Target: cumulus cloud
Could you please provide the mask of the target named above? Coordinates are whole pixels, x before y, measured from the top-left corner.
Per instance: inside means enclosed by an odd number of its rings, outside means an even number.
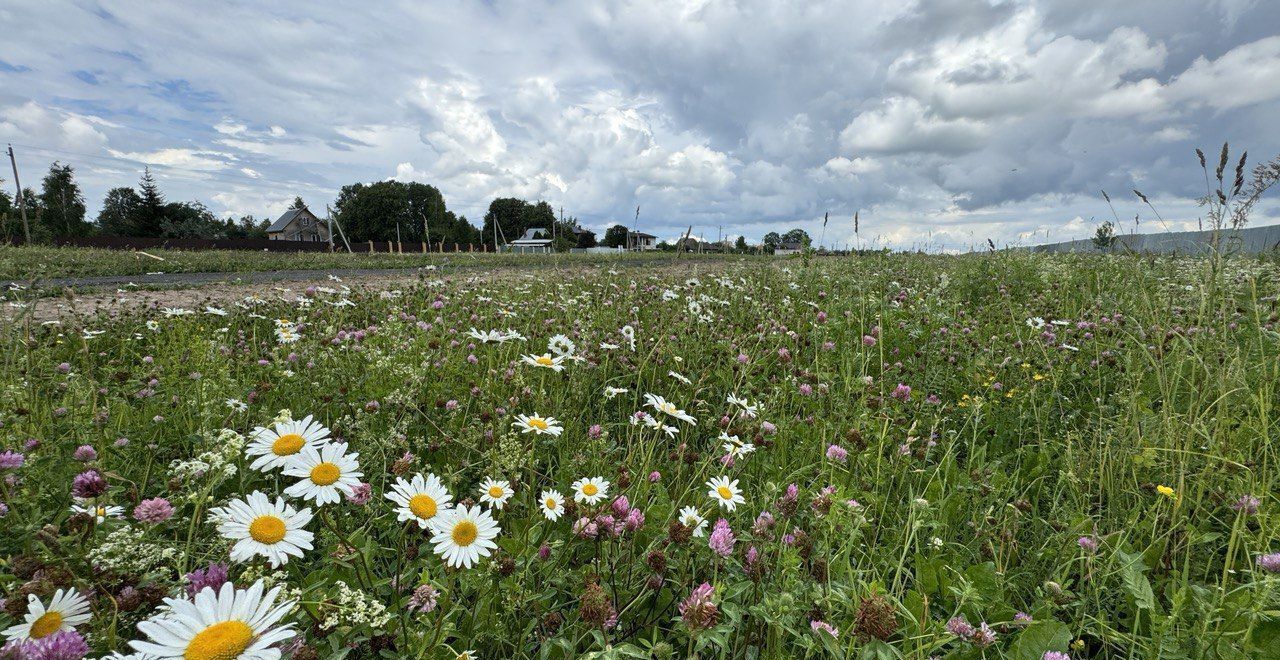
[[[806,3],[567,0],[453,5],[447,11],[416,5],[386,6],[373,13],[336,2],[311,3],[304,12],[288,5],[233,3],[214,16],[163,3],[119,13],[111,2],[91,2],[71,8],[29,3],[5,7],[5,19],[46,29],[10,35],[0,73],[0,139],[19,144],[28,170],[58,159],[75,164],[92,207],[109,186],[131,184],[144,165],[154,165],[170,199],[203,199],[215,212],[273,217],[297,195],[321,207],[346,183],[394,178],[436,184],[452,208],[476,221],[495,196],[543,198],[597,230],[642,208],[641,227],[660,236],[738,234],[752,238],[798,225],[818,236],[825,212],[842,219],[826,230],[828,242],[939,246],[1070,238],[1109,213],[1096,191],[1142,188],[1174,222],[1194,222],[1197,175],[1191,149],[1231,139],[1259,155],[1280,152],[1280,139],[1271,126],[1280,101],[1280,4],[1254,1],[927,0],[890,4],[870,0]],[[846,220],[861,211],[861,234]]]

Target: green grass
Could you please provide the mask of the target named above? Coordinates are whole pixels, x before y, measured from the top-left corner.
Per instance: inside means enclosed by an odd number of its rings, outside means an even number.
[[[315,547],[276,569],[257,559],[230,564],[234,583],[281,585],[307,657],[443,658],[473,648],[483,657],[1040,658],[1049,650],[1081,657],[1271,658],[1280,639],[1280,577],[1257,562],[1280,548],[1278,267],[1272,262],[999,254],[961,257],[889,256],[778,261],[723,259],[676,272],[598,259],[599,268],[477,282],[464,275],[433,274],[396,292],[351,295],[320,289],[304,302],[274,299],[227,307],[227,315],[146,313],[84,319],[82,327],[39,325],[20,316],[1,329],[0,450],[21,451],[26,459],[0,487],[8,511],[0,541],[0,585],[8,599],[0,628],[22,620],[26,593],[45,599],[62,585],[92,592],[93,618],[79,627],[98,651],[122,650],[164,596],[183,597],[184,574],[230,556],[209,510],[258,489],[274,498],[298,479],[250,468],[245,438],[278,417],[313,415],[355,451],[372,499],[325,505],[308,525]],[[399,522],[387,494],[398,476],[438,474],[454,499],[478,503],[484,479],[508,480],[515,494],[493,517],[501,527],[494,552],[470,569],[447,568],[418,526]],[[597,475],[612,482],[608,497],[595,506],[576,503],[555,523],[541,515],[541,492]],[[99,523],[69,512],[74,475],[91,468],[107,478],[101,502],[124,506],[125,517]],[[557,371],[528,364],[559,333],[572,338],[579,356]],[[730,512],[708,496],[707,480],[722,475],[738,480],[745,501]],[[140,499],[172,501],[175,517],[152,525],[130,517]],[[512,422],[534,412],[561,420],[562,436],[520,433]],[[643,513],[643,523],[605,533],[618,494]],[[518,331],[524,340],[489,345],[468,338],[469,328]],[[704,581],[715,589],[700,619],[678,607]],[[645,392],[660,395],[696,419],[696,425],[646,406]],[[954,634],[956,616],[995,632],[993,644]],[[675,523],[682,507],[694,507],[708,523],[702,537]],[[720,518],[737,538],[723,557],[708,539]],[[429,613],[411,607],[413,591],[428,584],[440,594]],[[722,432],[756,449],[725,465]],[[296,322],[297,342],[280,343],[277,320]],[[674,432],[632,422],[643,409]],[[726,399],[731,394],[759,405],[754,418]],[[839,628],[836,638],[811,628],[815,620]],[[1235,506],[1245,496],[1258,498],[1257,512]],[[96,457],[73,457],[80,444],[95,447]]]
[[[539,264],[571,265],[576,264],[646,262],[676,259],[675,255],[655,253],[612,255],[523,255],[472,253],[423,254],[419,252],[396,254],[359,252],[351,253],[328,253],[241,251],[222,250],[192,251],[154,249],[145,251],[159,260],[132,251],[69,247],[17,247],[0,245],[0,280],[28,281],[47,278],[142,275],[147,273],[248,272],[281,270],[418,268],[426,266],[455,267],[463,268]],[[715,257],[684,254],[683,259],[710,259]]]

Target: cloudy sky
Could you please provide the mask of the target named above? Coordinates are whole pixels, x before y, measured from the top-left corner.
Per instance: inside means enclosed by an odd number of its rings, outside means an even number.
[[[1141,232],[1164,226],[1127,191],[1136,187],[1151,198],[1170,228],[1195,227],[1204,182],[1193,149],[1216,153],[1224,139],[1250,151],[1253,162],[1280,155],[1280,2],[1265,0],[860,1],[564,0],[553,2],[74,2],[6,0],[0,9],[0,141],[13,142],[29,186],[54,159],[75,165],[93,215],[107,188],[134,184],[144,163],[152,166],[170,199],[199,199],[219,214],[274,216],[298,194],[319,210],[347,183],[393,178],[428,182],[441,188],[450,207],[477,222],[496,195],[546,200],[595,229],[626,220],[641,206],[640,228],[665,238],[684,233],[749,237],[800,225],[818,239],[824,213],[832,213],[825,242],[963,249],[974,243],[1034,243],[1086,236],[1111,213],[1097,191],[1111,192],[1127,232],[1141,211]],[[1280,223],[1276,205],[1267,205],[1254,224]],[[862,235],[854,237],[851,216],[861,210]]]

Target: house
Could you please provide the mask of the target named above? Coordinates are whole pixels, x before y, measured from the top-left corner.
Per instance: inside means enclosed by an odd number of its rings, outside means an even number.
[[[304,241],[311,242],[326,242],[330,240],[329,229],[325,221],[320,219],[304,207],[300,209],[290,209],[277,219],[267,230],[268,238],[272,240]]]
[[[527,229],[523,236],[507,244],[508,250],[514,253],[551,253],[553,249],[553,242],[549,230],[535,227]]]
[[[783,242],[774,250],[774,254],[781,256],[799,254],[805,250],[805,245],[801,242]]]
[[[628,232],[628,249],[638,251],[642,251],[653,250],[657,248],[657,237],[648,233],[631,231],[633,232]]]
[[[596,246],[596,233],[580,226],[575,225],[572,230],[575,237],[574,245],[578,247]]]

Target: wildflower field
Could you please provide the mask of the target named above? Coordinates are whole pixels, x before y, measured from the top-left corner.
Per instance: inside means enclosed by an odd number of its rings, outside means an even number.
[[[604,262],[488,276],[439,269],[400,289],[366,294],[332,286],[251,296],[222,307],[153,310],[40,324],[19,315],[4,322],[0,415],[0,567],[2,658],[821,658],[1280,658],[1280,441],[1277,423],[1279,266],[1268,260],[1002,255],[951,257],[876,254],[841,258],[691,261],[664,270]]]

